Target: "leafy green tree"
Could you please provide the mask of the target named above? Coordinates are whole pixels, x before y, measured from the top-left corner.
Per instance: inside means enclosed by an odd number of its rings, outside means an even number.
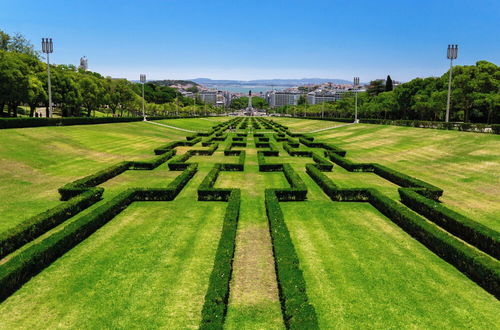
[[[27,103],[30,108],[30,117],[34,117],[35,111],[37,106],[41,104],[45,104],[47,101],[48,95],[44,84],[42,79],[45,78],[40,74],[30,74],[28,77],[28,88]]]
[[[374,80],[370,82],[370,84],[367,88],[367,93],[371,96],[376,96],[381,93],[385,91],[385,84],[383,79],[377,79],[379,80]]]

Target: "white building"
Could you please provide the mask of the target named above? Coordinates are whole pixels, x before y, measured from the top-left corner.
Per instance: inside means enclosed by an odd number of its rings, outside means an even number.
[[[301,93],[290,92],[272,91],[268,96],[268,102],[269,104],[272,108],[281,106],[286,105],[297,105],[298,101],[300,97]]]

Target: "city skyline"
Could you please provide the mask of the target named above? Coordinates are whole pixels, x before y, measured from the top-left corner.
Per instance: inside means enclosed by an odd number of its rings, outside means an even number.
[[[132,1],[86,2],[67,3],[59,0],[46,3],[22,0],[0,3],[0,28],[8,33],[20,32],[39,49],[41,37],[51,37],[54,41],[53,63],[78,65],[79,57],[88,56],[90,70],[110,76],[137,80],[140,73],[146,73],[149,79],[192,79],[202,77],[233,80],[322,78],[351,80],[353,76],[360,76],[362,81],[385,78],[387,74],[399,81],[407,81],[416,77],[441,76],[448,68],[450,63],[446,59],[447,44],[459,44],[458,65],[471,65],[480,59],[500,63],[500,39],[497,23],[500,19],[500,4],[493,1],[478,1],[473,4],[466,1],[444,1],[437,3],[427,0],[416,3],[388,1],[381,5],[365,1],[346,3],[319,1],[312,6],[296,1],[254,1],[251,6],[241,1],[184,2],[178,1],[149,1],[143,5]],[[24,15],[13,15],[20,12]]]

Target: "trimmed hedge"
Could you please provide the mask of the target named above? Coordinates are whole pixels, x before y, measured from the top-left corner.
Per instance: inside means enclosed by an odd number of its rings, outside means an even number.
[[[124,172],[130,168],[130,161],[124,161],[107,168],[96,173],[74,181],[65,185],[57,190],[61,196],[61,200],[64,201],[68,200],[88,190],[88,188],[96,186],[103,183],[116,176]]]
[[[257,155],[259,170],[261,172],[283,171],[283,164],[281,163],[272,163],[270,164],[265,162],[265,151],[257,151]]]
[[[132,122],[143,121],[143,117],[74,117],[52,118],[37,118],[31,117],[29,118],[0,118],[0,129],[33,127],[54,126],[88,125],[93,124],[119,123],[128,122]],[[148,117],[149,120],[174,119],[183,118],[191,118],[189,117],[162,117],[159,116],[155,117]]]
[[[151,170],[157,167],[165,162],[171,158],[176,154],[176,149],[169,150],[170,151],[148,161],[130,161],[130,165],[129,169],[136,170]]]
[[[207,174],[200,185],[198,189],[198,201],[227,201],[231,193],[232,189],[213,188],[217,179],[222,168],[222,164],[215,164],[211,171]]]
[[[477,249],[472,247],[452,236],[432,223],[423,218],[406,207],[389,198],[378,191],[373,189],[367,189],[370,199],[370,203],[409,234],[415,238],[440,257],[454,266],[470,278],[496,297],[500,299],[500,262]]]
[[[278,200],[283,201],[304,201],[307,197],[307,187],[299,175],[295,172],[290,164],[286,163],[283,166],[282,170],[287,180],[291,187],[289,188],[276,189],[275,192]]]
[[[30,218],[22,222],[13,228],[0,234],[0,259],[53,228],[57,226],[80,212],[100,200],[104,189],[99,187],[91,188],[79,195],[70,199],[68,202],[61,204],[44,212]]]
[[[215,256],[214,265],[211,273],[202,311],[202,317],[200,329],[222,329],[227,311],[230,289],[230,281],[232,274],[232,267],[235,248],[235,242],[239,217],[241,198],[239,189],[232,189],[228,199],[228,204],[224,218],[221,234],[217,250]]]
[[[272,189],[265,189],[265,202],[271,237],[280,299],[285,324],[288,329],[319,329],[315,308],[309,303],[306,291],[306,285],[296,252],[282,213],[276,191]]]
[[[315,166],[322,171],[332,171],[333,167],[333,164],[317,152],[313,152],[312,154],[312,158],[315,163],[316,163]]]
[[[178,146],[192,146],[201,141],[201,140],[200,136],[189,141],[176,141],[170,142],[165,145],[154,150],[155,154],[158,155],[163,154]]]
[[[325,176],[311,164],[307,164],[307,172],[332,200],[351,201],[368,201],[383,214],[409,234],[415,238],[440,257],[454,266],[493,295],[500,298],[500,262],[488,255],[464,243],[406,207],[389,198],[378,191],[370,188],[364,189],[338,189],[330,179]],[[355,199],[344,198],[348,196]]]
[[[5,299],[23,285],[27,281],[65,253],[85,239],[112,219],[134,201],[153,200],[173,200],[197,171],[197,164],[192,164],[182,173],[165,189],[139,189],[129,188],[112,199],[98,207],[92,212],[78,218],[59,230],[40,241],[34,243],[5,262],[0,269],[0,302]]]
[[[427,197],[436,200],[443,194],[443,190],[416,178],[410,176],[376,163],[354,163],[347,159],[339,155],[332,152],[327,152],[330,159],[337,164],[349,171],[354,172],[372,172],[389,181],[403,187],[422,188],[417,191]]]
[[[399,188],[399,193],[401,198],[401,202],[416,212],[424,216],[455,236],[459,237],[470,244],[498,259],[500,258],[500,233],[449,209],[440,203],[422,196],[413,189],[409,188]]]

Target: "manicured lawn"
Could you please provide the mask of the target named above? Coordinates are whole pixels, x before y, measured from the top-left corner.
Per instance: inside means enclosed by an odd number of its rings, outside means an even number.
[[[287,126],[294,132],[308,133],[312,131],[323,129],[345,124],[347,123],[322,120],[317,120],[301,119],[285,117],[274,117],[271,119],[283,125]]]
[[[381,125],[358,124],[350,126],[338,128],[314,134],[317,140],[330,142],[348,151],[346,157],[357,162],[376,162],[390,167],[428,182],[443,189],[445,194],[440,198],[447,206],[461,213],[498,231],[500,230],[500,135],[416,128]],[[286,123],[286,119],[274,118],[277,122]]]
[[[216,163],[238,163],[238,156],[224,156],[224,149],[231,142],[232,132],[211,156],[192,156],[186,163],[198,163],[198,171],[173,202],[135,202],[110,221],[43,270],[0,304],[0,328],[198,328],[220,237],[227,202],[198,202],[197,189]],[[500,304],[496,298],[410,236],[368,203],[332,202],[305,171],[305,165],[314,162],[310,157],[289,157],[282,144],[270,139],[279,151],[279,157],[265,157],[266,163],[289,163],[308,188],[307,201],[279,203],[306,283],[305,292],[316,313],[321,328],[496,328],[500,321]],[[56,188],[123,160],[145,160],[154,157],[153,149],[173,140],[184,140],[189,133],[141,122],[131,123],[1,130],[0,159],[1,206],[0,233],[30,216],[60,203]],[[493,228],[500,229],[500,137],[492,135],[371,125],[352,125],[315,134],[316,140],[329,142],[347,150],[347,158],[357,162],[376,162],[414,176],[444,189],[443,204]],[[264,189],[290,187],[283,172],[259,172],[254,136],[248,134],[246,147],[233,148],[246,151],[245,171],[222,171],[214,184],[215,188],[240,188],[241,202],[230,282],[230,290],[224,327],[228,329],[285,329],[279,293],[273,248],[264,200]],[[166,162],[153,170],[128,170],[100,185],[104,190],[103,199],[9,255],[0,261],[0,267],[19,254],[93,211],[127,188],[165,188],[182,172],[172,171]],[[392,199],[399,200],[397,186],[373,173],[349,172],[335,164],[332,172],[323,172],[340,188],[375,188]],[[216,124],[229,118],[215,117],[159,121],[179,128],[207,131]],[[295,131],[309,131],[344,123],[283,118],[273,118]],[[209,148],[197,145],[177,147],[177,154]],[[300,150],[311,150],[301,144]]]
[[[140,122],[131,123],[31,128],[0,130],[0,187],[0,198],[2,202],[0,206],[0,233],[23,220],[58,204],[60,199],[56,189],[71,181],[90,174],[123,160],[140,160],[154,157],[153,149],[172,140],[184,139],[189,133]],[[179,119],[179,123],[191,121],[193,119]]]
[[[306,281],[308,296],[316,309],[321,327],[332,328],[350,327],[355,328],[494,328],[498,322],[499,302],[453,267],[435,255],[408,235],[368,204],[332,202],[325,199],[298,203],[281,203],[286,222],[297,250]]]

